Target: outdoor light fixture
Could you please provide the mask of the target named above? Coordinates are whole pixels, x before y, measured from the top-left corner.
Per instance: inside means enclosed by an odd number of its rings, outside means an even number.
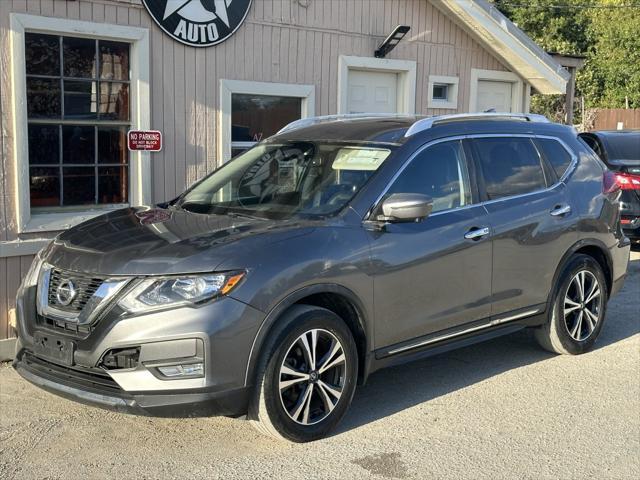
[[[384,58],[388,53],[392,51],[395,47],[410,30],[410,26],[402,25],[398,25],[393,31],[378,47],[373,54],[377,58]]]

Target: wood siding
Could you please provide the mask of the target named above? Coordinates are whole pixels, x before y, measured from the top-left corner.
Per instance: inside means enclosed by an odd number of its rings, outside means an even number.
[[[0,0],[0,150],[3,154],[0,169],[0,242],[33,238],[35,234],[18,234],[16,227],[16,201],[13,148],[9,14],[15,12],[141,27],[150,29],[151,127],[163,131],[165,144],[163,151],[152,155],[152,197],[156,202],[170,199],[217,166],[219,79],[280,82],[315,85],[315,115],[336,114],[338,103],[338,55],[371,57],[376,46],[398,24],[411,25],[411,31],[388,58],[417,61],[416,112],[432,114],[453,112],[426,108],[429,74],[459,76],[458,110],[466,112],[469,102],[471,68],[507,71],[500,62],[435,7],[436,1],[418,0],[254,0],[246,21],[230,39],[217,46],[201,49],[192,48],[177,42],[160,30],[138,0]],[[21,277],[26,272],[31,257],[0,258],[0,340],[7,335],[8,310],[13,307],[15,292]]]

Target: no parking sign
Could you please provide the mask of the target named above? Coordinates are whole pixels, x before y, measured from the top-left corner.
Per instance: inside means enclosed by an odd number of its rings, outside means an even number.
[[[147,130],[143,131],[137,130],[130,130],[128,133],[128,149],[131,151],[146,151],[157,152],[162,149],[162,132],[155,130]]]

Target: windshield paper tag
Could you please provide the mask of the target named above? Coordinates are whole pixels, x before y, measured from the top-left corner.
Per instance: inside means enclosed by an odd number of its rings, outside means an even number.
[[[376,171],[390,153],[390,150],[385,149],[363,148],[343,148],[339,150],[332,165],[333,170]]]

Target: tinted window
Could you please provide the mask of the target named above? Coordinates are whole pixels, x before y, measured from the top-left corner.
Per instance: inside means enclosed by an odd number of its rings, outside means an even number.
[[[460,142],[456,141],[434,145],[426,149],[416,156],[395,181],[389,190],[387,194],[400,193],[419,193],[427,195],[433,199],[433,212],[459,207],[471,203],[471,196],[467,171],[463,150]]]
[[[640,133],[622,133],[618,134],[612,134],[604,137],[604,141],[607,155],[610,160],[640,160]]]
[[[572,161],[572,157],[569,153],[558,141],[550,139],[535,139],[539,149],[546,159],[552,166],[556,173],[559,179],[562,177]]]
[[[540,158],[531,140],[527,138],[483,138],[474,140],[478,157],[484,178],[486,191],[489,200],[532,192],[547,187]]]
[[[604,160],[599,144],[595,138],[589,135],[585,134],[581,134],[580,137],[589,146],[600,158]]]

